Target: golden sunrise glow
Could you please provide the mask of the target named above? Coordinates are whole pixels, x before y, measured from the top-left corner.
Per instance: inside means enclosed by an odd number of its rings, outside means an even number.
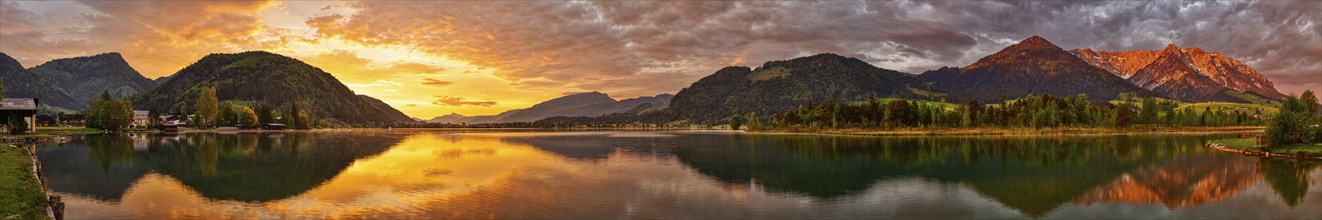
[[[66,2],[12,2],[18,6],[35,8],[39,13],[43,10],[93,10],[94,14],[119,16],[142,24],[113,27],[136,33],[120,37],[106,37],[88,40],[121,43],[107,48],[121,53],[132,66],[148,78],[168,76],[210,53],[234,53],[246,51],[263,50],[294,57],[330,73],[357,93],[380,99],[410,116],[427,119],[439,115],[454,113],[469,115],[486,115],[529,106],[564,94],[583,90],[565,87],[519,87],[507,77],[500,77],[498,68],[473,65],[466,61],[453,59],[437,52],[419,50],[417,46],[387,43],[370,43],[333,36],[319,36],[311,25],[313,17],[328,15],[351,15],[358,11],[351,2],[309,1],[264,1],[260,2],[182,2],[175,4],[168,2],[140,2],[153,5],[111,4],[87,6]],[[50,57],[73,57],[108,52],[103,49],[81,48],[51,48]],[[490,101],[496,104],[488,106],[468,105],[455,106],[436,104],[434,95],[442,95],[474,101]],[[5,34],[35,31],[28,25],[5,23]],[[171,17],[155,10],[197,11],[186,18]],[[21,59],[35,55],[15,51],[10,53]],[[24,66],[35,66],[41,62],[24,62]],[[428,79],[447,83],[424,84]],[[71,20],[75,17],[56,17]]]
[[[332,179],[298,195],[274,201],[258,203],[208,199],[171,176],[151,172],[137,180],[118,201],[106,201],[74,195],[62,195],[70,206],[83,207],[68,210],[69,215],[90,217],[105,216],[156,216],[169,219],[192,218],[339,218],[429,216],[424,218],[457,218],[468,219],[501,214],[500,208],[525,206],[555,209],[576,209],[586,201],[610,204],[594,204],[604,206],[633,206],[614,202],[642,198],[634,193],[601,193],[582,195],[546,192],[587,188],[615,192],[653,193],[660,197],[682,194],[707,194],[720,195],[718,200],[745,203],[752,199],[771,199],[774,194],[737,186],[710,184],[712,180],[693,173],[671,158],[654,158],[617,152],[600,161],[576,160],[548,152],[529,145],[513,143],[509,139],[528,135],[515,133],[488,133],[484,134],[422,134],[410,136],[387,151],[372,157],[359,159]],[[766,204],[789,205],[793,202],[781,201]]]

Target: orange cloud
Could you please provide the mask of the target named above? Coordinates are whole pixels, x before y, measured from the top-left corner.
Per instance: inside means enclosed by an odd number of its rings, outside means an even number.
[[[466,105],[481,106],[491,106],[497,103],[493,101],[465,101],[466,99],[462,97],[455,97],[443,95],[434,95],[438,99],[431,104],[446,106],[451,106],[458,107]]]
[[[297,57],[302,61],[321,68],[334,75],[339,79],[348,83],[359,83],[372,82],[382,79],[389,79],[397,76],[401,74],[433,74],[445,71],[445,68],[433,66],[425,64],[405,62],[397,62],[385,64],[380,64],[361,57],[353,52],[342,50],[336,50],[311,56],[305,56]]]
[[[423,78],[424,81],[420,84],[424,85],[440,87],[446,86],[454,83],[455,82],[443,81],[430,78]]]
[[[0,34],[0,47],[19,55],[25,65],[33,66],[52,59],[89,55],[106,52],[120,52],[133,67],[149,77],[156,77],[168,75],[208,54],[256,50],[278,47],[290,38],[280,37],[286,30],[266,26],[255,14],[271,5],[271,1],[114,1],[85,1],[62,6],[70,10],[84,10],[56,13],[11,13],[9,2],[0,7],[6,13],[0,13],[0,20],[7,30]],[[81,20],[84,24],[55,27],[41,27],[48,29],[24,31],[20,29],[9,32],[11,24],[31,24],[55,18],[51,16],[64,16],[68,19]]]

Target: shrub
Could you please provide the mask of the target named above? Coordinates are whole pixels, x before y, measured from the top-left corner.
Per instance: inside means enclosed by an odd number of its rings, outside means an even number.
[[[7,126],[9,129],[9,133],[13,135],[18,135],[26,133],[29,130],[27,121],[21,119],[21,117],[17,117],[11,116],[8,121]]]
[[[1266,129],[1266,137],[1272,146],[1282,146],[1301,142],[1302,131],[1304,127],[1299,113],[1283,111],[1270,120]]]
[[[1322,126],[1309,126],[1304,129],[1302,136],[1302,143],[1322,143]]]
[[[736,114],[730,118],[729,122],[732,130],[739,130],[742,125],[743,121],[740,115]]]

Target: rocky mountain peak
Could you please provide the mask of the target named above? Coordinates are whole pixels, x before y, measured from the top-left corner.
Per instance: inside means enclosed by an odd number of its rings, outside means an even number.
[[[1284,97],[1264,75],[1233,58],[1217,52],[1207,52],[1200,48],[1181,48],[1173,44],[1168,44],[1165,48],[1158,50],[1140,50],[1120,52],[1095,51],[1087,48],[1071,50],[1074,55],[1092,65],[1109,71],[1114,74],[1128,79],[1134,76],[1137,72],[1164,57],[1178,58],[1176,62],[1187,67],[1177,69],[1188,69],[1199,75],[1206,76],[1218,85],[1237,92],[1253,93],[1272,99],[1278,99]],[[1164,74],[1159,72],[1147,74]]]

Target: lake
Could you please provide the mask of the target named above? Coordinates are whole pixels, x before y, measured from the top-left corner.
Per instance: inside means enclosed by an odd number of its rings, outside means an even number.
[[[73,142],[36,147],[51,191],[65,199],[67,218],[357,218],[550,219],[691,218],[711,219],[994,218],[1181,218],[1318,219],[1322,209],[1322,162],[1254,157],[1213,151],[1202,145],[1205,141],[1237,136],[1230,134],[1162,135],[918,137],[865,137],[680,131],[666,132],[383,132],[260,133],[256,134],[116,135],[77,136]]]

